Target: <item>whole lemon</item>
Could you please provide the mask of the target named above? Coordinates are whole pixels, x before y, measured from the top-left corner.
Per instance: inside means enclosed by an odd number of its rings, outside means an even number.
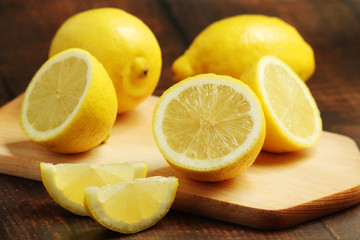
[[[295,28],[282,20],[278,18],[261,15],[240,15],[220,20],[212,24],[203,30],[194,40],[188,49],[173,64],[174,80],[179,81],[185,78],[202,73],[212,73],[228,75],[239,79],[243,71],[253,65],[264,55],[272,55],[277,57],[285,62],[305,81],[312,75],[315,69],[315,64],[314,53],[312,49],[304,40]]]
[[[112,80],[117,94],[118,106],[118,114],[132,109],[152,94],[158,83],[161,72],[162,61],[160,48],[156,38],[150,29],[138,18],[120,9],[114,8],[98,8],[79,13],[66,20],[58,30],[52,41],[49,54],[49,58],[57,53],[69,48],[80,48],[88,51],[98,59],[103,65]]]

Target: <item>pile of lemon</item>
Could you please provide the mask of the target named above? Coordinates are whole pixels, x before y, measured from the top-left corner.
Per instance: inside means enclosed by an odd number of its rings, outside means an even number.
[[[315,67],[314,53],[295,28],[277,18],[260,15],[242,15],[221,20],[212,24],[197,36],[186,52],[173,63],[174,79],[177,83],[163,93],[154,109],[152,129],[155,139],[160,151],[170,165],[188,177],[202,181],[220,181],[234,177],[251,166],[262,150],[278,153],[296,151],[314,146],[319,139],[322,131],[322,123],[319,110],[305,82],[313,74]],[[152,94],[159,80],[161,69],[161,52],[157,40],[151,31],[141,20],[119,9],[103,8],[87,11],[77,14],[66,21],[57,32],[50,47],[49,59],[36,73],[25,92],[21,113],[21,126],[26,135],[32,140],[53,151],[63,153],[74,153],[86,151],[106,141],[118,113],[129,111]],[[146,178],[147,163],[126,163],[98,165],[88,163],[54,165],[42,162],[41,169],[43,183],[51,196],[63,207],[79,215],[89,215],[107,228],[124,233],[136,233],[152,226],[168,212],[174,200],[179,182],[175,177],[156,177]]]
[[[153,130],[156,141],[161,152],[170,165],[191,178],[202,181],[218,181],[232,178],[249,167],[256,159],[261,149],[276,153],[296,151],[314,146],[319,139],[322,131],[322,123],[319,110],[308,88],[304,82],[313,74],[315,67],[313,50],[303,39],[294,27],[277,18],[260,15],[242,15],[221,20],[212,24],[199,34],[187,50],[173,64],[174,80],[179,82],[165,92],[161,97],[154,111]]]
[[[154,34],[140,19],[119,9],[111,8],[103,8],[86,11],[72,16],[60,27],[53,39],[49,53],[49,58],[36,73],[27,88],[24,97],[21,112],[21,126],[25,134],[33,141],[53,151],[66,154],[84,152],[97,146],[108,139],[117,114],[131,110],[152,94],[159,80],[161,69],[161,51]],[[41,163],[40,169],[43,183],[52,198],[63,207],[76,214],[90,216],[107,228],[127,234],[141,231],[150,227],[160,220],[169,210],[174,200],[179,182],[176,177],[154,177],[146,178],[147,163],[125,163],[98,165],[89,163],[77,164],[57,164]]]

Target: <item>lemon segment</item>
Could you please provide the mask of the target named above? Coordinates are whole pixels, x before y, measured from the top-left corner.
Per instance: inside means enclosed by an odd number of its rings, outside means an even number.
[[[155,224],[167,214],[175,198],[178,185],[178,179],[174,177],[162,177],[158,176],[148,178],[138,179],[100,187],[86,187],[84,201],[85,208],[94,219],[107,228],[119,232],[127,234],[134,233],[147,229]]]
[[[212,73],[230,76],[236,78],[240,78],[241,74],[248,68],[254,64],[264,55],[274,55],[281,59],[285,62],[305,81],[311,77],[315,70],[315,62],[313,49],[311,47],[294,27],[279,18],[262,15],[252,14],[245,14],[222,19],[211,24],[198,34],[184,54],[174,61],[172,68],[176,82],[195,75],[203,73]]]
[[[147,167],[147,163],[143,162],[125,163],[101,164],[90,164],[86,163],[72,164],[60,164],[54,165],[50,163],[41,162],[40,165],[42,181],[50,196],[62,207],[78,215],[86,216],[87,214],[83,206],[83,202],[85,187],[90,186],[99,186],[132,180],[135,178],[144,178],[146,175]]]
[[[117,105],[115,89],[106,71],[94,56],[83,50],[79,49],[69,49],[55,56],[47,61],[43,65],[34,76],[25,92],[21,110],[21,115],[20,124],[25,134],[33,141],[53,151],[63,153],[74,153],[86,151],[102,143],[109,135],[117,115]]]
[[[160,76],[162,64],[161,50],[159,45],[155,36],[146,24],[138,18],[120,9],[114,8],[97,8],[78,13],[66,20],[57,31],[50,46],[49,57],[69,48],[80,48],[88,51],[98,59],[103,65],[113,82],[117,94],[118,106],[118,113],[129,111],[134,108],[152,94],[158,83]]]
[[[153,116],[153,133],[160,151],[171,166],[188,176],[194,179],[202,181],[218,181],[232,178],[249,167],[255,160],[261,149],[265,135],[265,126],[264,117],[260,102],[250,88],[236,79],[230,77],[211,74],[201,74],[176,84],[165,92],[160,98],[155,108]]]
[[[251,87],[257,95],[262,103],[265,115],[267,131],[263,149],[272,152],[286,152],[295,151],[311,147],[319,140],[322,130],[322,122],[320,112],[312,95],[308,87],[288,65],[279,59],[273,56],[264,56],[252,67],[245,71],[240,79]]]

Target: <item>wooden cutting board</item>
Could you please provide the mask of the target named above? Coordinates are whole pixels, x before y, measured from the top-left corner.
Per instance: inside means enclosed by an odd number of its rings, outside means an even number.
[[[166,162],[158,150],[152,135],[151,124],[153,108],[159,98],[153,96],[133,111],[118,116],[110,137],[107,143],[84,153],[72,155],[66,155],[53,153],[28,140],[19,127],[19,112],[22,98],[21,96],[0,108],[0,172],[35,180],[41,180],[39,162],[65,163],[90,162],[102,163],[136,161],[145,161],[149,164],[148,176],[160,175],[165,176],[177,176],[179,180],[179,187],[173,208],[184,211],[262,229],[277,229],[294,225],[350,207],[360,202],[360,155],[357,145],[348,137],[328,132],[323,132],[320,142],[313,148],[294,153],[284,154],[273,154],[262,152],[252,166],[242,174],[230,180],[216,183],[204,183],[191,180],[174,171]]]

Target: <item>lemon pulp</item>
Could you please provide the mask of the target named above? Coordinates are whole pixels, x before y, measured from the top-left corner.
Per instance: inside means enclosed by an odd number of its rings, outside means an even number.
[[[22,104],[20,122],[22,129],[29,139],[53,151],[63,153],[76,153],[86,151],[98,145],[108,138],[117,115],[117,102],[115,89],[109,76],[104,68],[98,60],[87,51],[80,49],[69,49],[54,56],[44,63],[34,76],[26,90]]]
[[[44,185],[52,198],[60,205],[66,209],[78,215],[87,215],[87,213],[83,207],[83,202],[85,187],[90,186],[99,186],[132,180],[135,178],[142,178],[146,176],[147,164],[144,162],[133,162],[129,163],[97,164],[82,163],[76,164],[60,164],[54,165],[50,163],[40,163],[42,180]]]
[[[319,140],[322,130],[322,123],[319,110],[313,97],[309,89],[306,85],[299,77],[287,64],[276,57],[268,55],[263,57],[253,66],[244,72],[240,79],[250,86],[260,99],[265,115],[267,131],[263,149],[272,152],[287,152],[296,151],[311,147]]]
[[[250,88],[238,80],[230,77],[212,74],[201,74],[179,82],[169,89],[161,96],[155,108],[153,118],[153,132],[160,151],[171,166],[188,176],[194,179],[202,181],[218,181],[232,178],[249,167],[255,160],[261,149],[265,134],[265,125],[263,112],[259,100]]]
[[[84,59],[71,57],[69,58],[55,63],[43,72],[39,79],[35,84],[29,96],[29,100],[31,103],[28,108],[26,117],[36,131],[43,132],[47,131],[51,129],[55,129],[64,123],[74,111],[85,92],[87,85],[87,75],[89,70]]]
[[[298,83],[294,81],[291,75],[280,66],[275,64],[268,64],[264,70],[264,89],[266,89],[266,94],[267,102],[271,103],[272,109],[277,117],[279,118],[284,125],[292,134],[301,138],[306,138],[315,131],[314,119],[312,118],[314,109],[308,100],[304,95],[302,88],[299,88]]]
[[[127,182],[123,182],[100,187],[87,187],[85,192],[84,203],[85,208],[92,217],[104,226],[112,230],[127,234],[139,232],[148,228],[155,224],[167,214],[174,200],[178,186],[178,179],[174,177],[164,177],[156,176],[151,178],[135,179]]]
[[[244,99],[243,95],[237,92],[228,86],[217,86],[213,84],[205,84],[200,87],[198,86],[191,87],[185,90],[169,103],[165,113],[165,117],[162,124],[164,133],[167,137],[168,144],[173,149],[189,158],[200,160],[216,159],[228,154],[243,144],[254,125],[250,112],[250,104]],[[239,102],[234,108],[233,104],[234,102]]]

